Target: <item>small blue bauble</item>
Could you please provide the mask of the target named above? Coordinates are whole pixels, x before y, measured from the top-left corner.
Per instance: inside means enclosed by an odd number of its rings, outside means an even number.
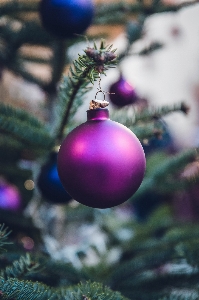
[[[41,171],[39,175],[37,184],[40,191],[45,200],[48,201],[53,204],[67,204],[72,198],[65,190],[60,181],[57,169],[57,154],[58,153],[55,152],[51,153],[50,158],[47,163],[42,166]]]
[[[146,155],[153,153],[155,151],[165,151],[172,152],[174,149],[174,142],[167,125],[163,120],[158,120],[157,123],[159,123],[161,126],[162,131],[163,129],[162,137],[160,138],[155,137],[155,136],[150,139],[148,144],[146,145],[142,145]]]
[[[91,25],[94,13],[94,6],[92,0],[41,0],[40,7],[40,15],[42,23],[45,29],[58,37],[63,38],[70,38],[74,36],[74,34],[81,34]]]

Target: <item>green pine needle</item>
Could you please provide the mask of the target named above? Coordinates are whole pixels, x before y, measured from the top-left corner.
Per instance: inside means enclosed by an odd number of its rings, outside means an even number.
[[[14,108],[8,105],[0,103],[0,132],[4,134],[12,136],[13,138],[22,143],[26,146],[32,146],[36,148],[48,149],[53,146],[53,140],[44,124],[42,123],[27,112],[23,110]]]
[[[147,173],[139,189],[136,194],[132,197],[131,201],[137,201],[141,195],[143,195],[149,191],[155,190],[167,194],[183,188],[187,185],[193,184],[188,177],[180,180],[177,176],[185,168],[188,163],[195,161],[197,154],[197,149],[192,149],[190,150],[184,151],[168,158],[154,166],[154,170],[147,176]]]
[[[101,285],[103,284],[97,283],[85,282],[73,287],[66,290],[62,289],[55,289],[51,288],[44,284],[36,282],[26,281],[21,281],[16,279],[10,278],[6,280],[1,277],[0,280],[0,297],[5,300],[13,300],[11,299],[19,300],[23,299],[40,300],[60,300],[58,299],[76,300],[125,300],[126,298],[122,296],[119,292],[115,292],[111,291],[108,287]]]
[[[0,276],[4,278],[5,279],[12,278],[16,278],[21,279],[19,278],[24,278],[25,275],[32,274],[32,273],[41,271],[41,268],[38,263],[31,259],[30,255],[29,254],[25,254],[27,255],[25,256],[20,257],[20,259],[13,262],[11,266],[6,267],[6,269],[5,270],[1,270],[1,274]]]
[[[92,282],[88,281],[90,282],[86,282],[78,284],[77,286],[72,288],[71,290],[69,289],[65,296],[66,299],[71,300],[123,300],[127,299],[118,292],[114,292],[109,288],[106,286],[104,286],[100,283]]]
[[[4,224],[3,224],[1,225],[0,226],[0,250],[4,250],[3,246],[7,244],[9,244],[11,243],[7,241],[9,234],[10,236],[11,231],[9,231],[7,227],[6,228]]]

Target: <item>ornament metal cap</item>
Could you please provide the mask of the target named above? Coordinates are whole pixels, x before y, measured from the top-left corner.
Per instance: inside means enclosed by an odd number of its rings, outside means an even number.
[[[109,104],[109,102],[104,100],[100,100],[94,99],[96,100],[91,100],[90,104],[89,105],[89,109],[91,110],[99,108],[104,108],[108,106]]]
[[[109,110],[106,108],[96,108],[98,109],[87,110],[87,121],[98,120],[105,120],[109,119]]]

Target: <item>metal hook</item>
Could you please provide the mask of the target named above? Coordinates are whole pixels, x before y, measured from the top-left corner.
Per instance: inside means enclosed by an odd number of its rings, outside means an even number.
[[[99,72],[99,80],[98,84],[99,88],[98,89],[102,90],[101,85],[101,74]]]
[[[99,79],[98,86],[100,86],[96,89],[98,90],[95,95],[95,100],[97,95],[97,94],[101,92],[104,96],[104,97],[103,101],[105,101],[105,94],[109,92],[107,92],[102,90],[101,83],[101,75],[99,72]]]
[[[105,102],[105,93],[107,93],[101,90],[97,91],[99,92],[96,92],[95,96],[95,100],[98,100],[96,98],[97,94],[101,92],[104,96],[103,102],[104,100]]]

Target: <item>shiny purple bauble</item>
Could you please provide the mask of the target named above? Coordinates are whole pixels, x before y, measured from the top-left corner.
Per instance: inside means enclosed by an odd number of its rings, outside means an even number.
[[[19,211],[19,210],[21,207],[21,196],[16,186],[10,184],[3,180],[0,180],[0,209],[2,209],[14,211]]]
[[[134,103],[138,100],[138,96],[136,92],[134,87],[132,87],[121,75],[119,79],[119,80],[114,83],[110,86],[109,92],[110,94],[109,95],[111,103],[118,107],[123,107]]]
[[[146,161],[144,151],[140,142],[136,136],[126,127],[119,123],[113,121],[109,119],[109,113],[108,109],[96,109],[87,111],[87,121],[70,132],[61,145],[58,155],[58,172],[61,182],[68,193],[77,201],[85,205],[96,208],[108,208],[113,207],[122,203],[129,199],[136,191],[139,187],[144,177]]]
[[[43,27],[48,31],[58,37],[63,38],[70,38],[74,36],[74,34],[81,34],[91,25],[94,13],[94,6],[92,0],[41,0],[40,5],[40,16]]]

